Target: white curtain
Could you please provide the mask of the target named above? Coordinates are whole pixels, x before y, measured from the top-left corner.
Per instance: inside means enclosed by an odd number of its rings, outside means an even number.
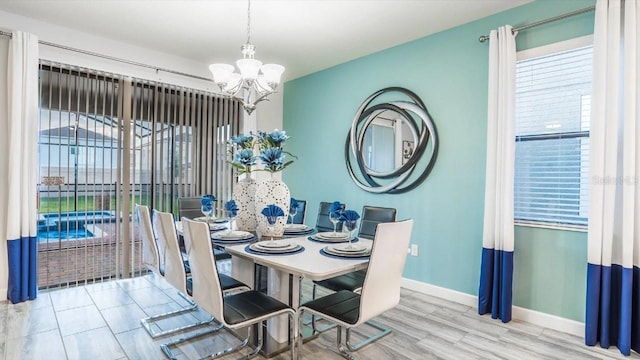
[[[482,263],[479,291],[479,303],[478,310],[480,314],[491,313],[493,318],[499,318],[504,322],[511,321],[514,232],[514,203],[515,113],[515,82],[516,52],[515,35],[512,31],[512,27],[507,25],[491,31],[489,38],[489,64],[487,150]]]
[[[6,179],[7,186],[6,203],[0,205],[5,206],[8,261],[8,298],[14,303],[36,298],[37,288],[37,187],[38,100],[38,38],[34,35],[17,31],[12,34],[9,48],[7,82],[8,123],[6,128],[8,140],[0,145],[0,153],[6,157],[0,172]]]
[[[602,347],[616,345],[623,354],[630,355],[631,350],[640,351],[640,166],[640,132],[639,115],[640,107],[639,70],[640,48],[638,39],[640,10],[640,4],[635,0],[597,0],[594,35],[594,73],[591,122],[591,195],[589,216],[587,294],[585,333],[587,345],[594,345],[599,341]]]

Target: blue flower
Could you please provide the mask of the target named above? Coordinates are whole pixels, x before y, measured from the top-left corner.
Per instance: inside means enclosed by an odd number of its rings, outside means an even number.
[[[278,148],[269,147],[262,150],[260,155],[260,159],[264,165],[264,169],[273,172],[277,171],[282,170],[284,165],[284,161],[286,156],[283,153],[282,149]]]
[[[343,211],[344,205],[338,201],[335,201],[330,205],[329,210],[330,215],[333,214],[335,218],[336,217],[340,216]]]
[[[233,162],[233,163],[238,164],[245,166],[248,166],[255,165],[256,161],[256,157],[253,154],[253,150],[249,149],[242,149],[234,155]]]
[[[273,225],[277,220],[277,218],[285,215],[283,210],[279,206],[272,204],[271,204],[262,209],[261,214],[265,216],[270,224]]]
[[[274,131],[268,134],[266,134],[266,138],[273,146],[277,147],[281,147],[282,143],[284,143],[288,138],[289,140],[289,136],[286,135],[286,131],[281,131],[277,129],[274,130]]]
[[[235,201],[234,200],[230,200],[225,203],[225,210],[227,213],[229,217],[233,217],[237,216],[238,208],[238,207]]]
[[[253,148],[254,137],[250,134],[249,136],[242,134],[237,135],[239,136],[231,137],[230,142],[233,144],[238,146],[243,149],[249,149]]]

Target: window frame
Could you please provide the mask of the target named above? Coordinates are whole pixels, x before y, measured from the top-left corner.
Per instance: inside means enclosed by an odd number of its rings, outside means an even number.
[[[516,62],[529,59],[548,55],[593,45],[593,34],[540,46],[519,51],[516,54]],[[583,232],[587,231],[589,225],[555,223],[543,221],[523,220],[515,218],[515,211],[514,214],[514,226],[542,228]],[[514,143],[532,140],[578,138],[589,138],[590,134],[590,131],[578,131],[548,134],[516,135],[514,139]]]

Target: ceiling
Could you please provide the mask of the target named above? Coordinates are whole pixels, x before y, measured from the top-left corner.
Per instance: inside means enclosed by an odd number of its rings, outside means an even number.
[[[283,78],[290,80],[366,55],[527,3],[533,0],[252,0],[251,5],[251,41],[256,47],[256,58],[266,63],[278,63],[287,67]],[[204,63],[221,62],[232,63],[241,56],[240,47],[247,39],[247,1],[239,0],[83,0],[0,0],[0,10],[48,22],[104,37],[168,53]]]

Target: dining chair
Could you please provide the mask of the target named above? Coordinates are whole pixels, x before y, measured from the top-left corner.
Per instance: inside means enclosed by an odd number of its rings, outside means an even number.
[[[178,219],[185,217],[192,219],[203,216],[201,209],[201,197],[179,197],[178,200]]]
[[[362,210],[358,234],[358,238],[362,238],[374,240],[378,223],[396,222],[397,209],[393,208],[373,206],[364,206]],[[332,278],[320,281],[314,281],[313,298],[315,298],[315,285],[319,285],[334,291],[346,290],[355,291],[362,287],[366,270],[364,269]]]
[[[329,210],[332,203],[330,202],[320,202],[319,207],[316,224],[316,228],[318,232],[325,232],[334,231],[334,227],[333,223],[329,220]],[[342,231],[342,223],[338,223],[336,229],[337,230]],[[342,209],[344,211],[347,205],[343,204]]]
[[[397,210],[395,208],[372,206],[364,206],[361,213],[360,225],[357,237],[374,240],[378,224],[383,223],[388,223],[396,221]],[[317,286],[321,286],[335,292],[345,290],[359,292],[363,285],[367,270],[363,269],[335,277],[320,281],[314,281],[312,291],[312,299],[316,299]],[[386,334],[391,331],[388,327],[370,320],[367,324]],[[314,333],[326,331],[334,326],[330,326],[320,329],[316,328],[315,318],[313,316],[311,322]],[[352,348],[356,350],[368,343],[367,339],[362,342]],[[347,332],[351,331],[347,328]],[[378,337],[378,334],[373,335]]]
[[[182,197],[178,199],[178,219],[185,217],[190,219],[194,219],[203,216],[201,209],[201,197]],[[223,248],[219,247],[214,247],[214,252],[217,260],[230,259],[231,257]],[[179,237],[179,243],[182,250],[184,247],[183,241],[181,237]]]
[[[301,305],[298,310],[299,327],[301,331],[303,315],[306,312],[319,316],[337,325],[337,344],[338,350],[343,357],[350,359],[354,358],[350,351],[358,350],[350,344],[350,331],[346,332],[345,342],[346,346],[342,344],[342,328],[350,330],[393,308],[400,302],[400,289],[402,274],[405,263],[413,225],[413,220],[409,219],[399,222],[379,223],[373,243],[367,272],[360,293],[347,290],[342,290],[320,298],[312,300]],[[388,334],[387,332],[366,340],[368,344]],[[299,333],[298,342],[299,352],[302,345],[302,337]]]
[[[190,297],[192,286],[191,278],[187,276],[191,266],[183,258],[179,247],[173,214],[154,210],[153,215],[152,229],[157,237],[157,246],[163,277],[168,283],[178,290],[178,294],[190,305],[180,309],[170,312],[146,318],[140,321],[152,338],[166,335],[191,328],[205,325],[214,322],[215,318],[210,318],[190,323],[180,327],[162,331],[152,331],[152,323],[166,317],[187,312],[196,310],[198,306]],[[225,291],[239,291],[243,289],[250,289],[245,283],[240,282],[229,276],[221,274],[221,282]]]
[[[395,208],[366,205],[362,207],[362,215],[360,219],[360,227],[358,231],[358,237],[371,240],[375,240],[376,231],[378,224],[383,223],[395,222],[397,212]],[[327,279],[319,281],[314,281],[311,293],[311,298],[315,300],[318,285],[330,290],[335,291],[345,290],[359,292],[362,287],[367,270],[363,269]],[[375,339],[379,338],[391,332],[389,328],[377,322],[371,320],[366,323],[379,331],[377,333],[355,345],[348,344],[352,351],[357,350]],[[321,333],[334,327],[332,326],[327,326],[320,329],[316,327],[315,317],[311,316],[311,326],[314,333]],[[352,330],[347,329],[347,334]]]
[[[235,346],[219,351],[205,358],[214,358],[244,348],[252,337],[252,325],[257,324],[263,325],[266,319],[285,314],[289,315],[289,323],[291,331],[291,358],[295,359],[296,355],[295,337],[297,333],[294,309],[276,299],[258,291],[252,290],[223,296],[221,285],[218,276],[215,257],[213,256],[211,241],[200,241],[209,238],[209,230],[205,223],[192,221],[183,217],[183,225],[186,251],[191,268],[191,273],[193,285],[192,296],[195,302],[203,309],[212,315],[226,328],[232,330],[243,328],[248,328],[247,337]],[[204,336],[206,334],[195,334],[161,345],[163,352],[171,359],[176,359],[171,348],[190,340]],[[242,358],[246,359],[253,357],[261,350],[263,341],[262,336],[262,328],[257,328],[257,343],[250,354]]]
[[[171,256],[171,251],[167,251],[164,243],[167,241],[165,236],[161,238],[162,245],[158,246],[152,223],[149,207],[136,204],[136,211],[138,223],[141,233],[143,249],[143,264],[148,268],[158,275],[166,279],[170,284],[176,286],[165,276],[167,273],[167,268],[165,262],[167,255]],[[194,302],[187,298],[179,289],[178,294],[187,301],[189,305],[176,310],[167,312],[141,319],[141,324],[149,334],[153,338],[166,335],[180,331],[193,326],[203,325],[201,324],[191,324],[187,327],[183,326],[178,327],[161,331],[154,331],[151,326],[156,322],[169,317],[183,314],[183,313],[196,310],[197,306]],[[174,264],[169,264],[170,273]],[[159,251],[162,247],[162,252]]]
[[[296,199],[296,201],[298,205],[298,210],[296,214],[293,218],[293,222],[292,222],[290,217],[287,218],[287,223],[290,224],[304,224],[306,215],[306,200],[302,200]]]

